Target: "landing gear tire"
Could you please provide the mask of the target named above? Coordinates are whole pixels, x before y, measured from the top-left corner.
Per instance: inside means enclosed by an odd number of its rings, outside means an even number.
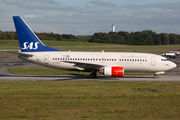
[[[158,78],[158,77],[155,73],[154,75],[154,79]]]
[[[97,75],[96,72],[92,72],[89,76],[90,79],[92,79],[96,78]]]

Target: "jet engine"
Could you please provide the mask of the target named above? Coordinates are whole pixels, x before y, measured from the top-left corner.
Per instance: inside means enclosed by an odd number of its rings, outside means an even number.
[[[100,70],[100,73],[104,74],[106,76],[110,76],[115,77],[119,76],[120,77],[124,76],[124,68],[120,66],[112,66],[110,67],[106,67],[102,69],[104,70]]]

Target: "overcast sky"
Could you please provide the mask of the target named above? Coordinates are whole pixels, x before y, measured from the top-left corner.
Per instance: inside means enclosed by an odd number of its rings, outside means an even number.
[[[152,30],[158,33],[171,33],[180,34],[180,0],[63,0],[65,1],[59,0],[0,0],[0,30],[5,31],[15,31],[12,16],[21,16],[27,23],[33,31],[40,32],[52,32],[60,34],[86,35],[92,35],[96,32],[111,32],[111,25],[114,23],[116,27],[116,32],[120,31],[124,31],[133,32],[145,30]]]

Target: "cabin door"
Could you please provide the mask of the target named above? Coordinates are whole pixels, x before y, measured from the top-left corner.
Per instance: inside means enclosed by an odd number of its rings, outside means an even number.
[[[151,65],[154,66],[156,65],[156,57],[152,57],[151,60]]]
[[[49,63],[49,57],[50,56],[46,55],[44,57],[44,63],[47,64]]]

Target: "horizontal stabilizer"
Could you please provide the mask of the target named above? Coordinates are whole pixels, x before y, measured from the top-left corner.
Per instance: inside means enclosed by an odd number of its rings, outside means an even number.
[[[10,51],[4,50],[6,52],[13,53],[14,54],[27,56],[32,57],[33,55],[29,53],[17,52]]]

